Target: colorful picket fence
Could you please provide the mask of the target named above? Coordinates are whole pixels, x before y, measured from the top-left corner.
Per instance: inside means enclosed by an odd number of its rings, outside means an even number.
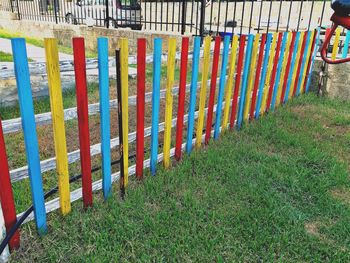
[[[28,168],[9,172],[2,126],[0,119],[0,196],[7,232],[16,222],[16,210],[12,191],[11,182],[29,177],[34,208],[34,216],[39,235],[47,232],[46,214],[60,207],[63,216],[71,212],[71,202],[82,198],[84,207],[93,206],[93,192],[102,188],[105,199],[110,196],[113,182],[119,180],[123,197],[128,185],[128,177],[134,174],[141,180],[147,167],[154,176],[161,161],[166,168],[170,168],[170,157],[180,160],[184,151],[189,155],[194,148],[199,149],[212,138],[217,139],[222,131],[236,127],[237,129],[284,104],[291,98],[309,90],[311,72],[318,47],[320,30],[304,32],[287,32],[250,35],[215,37],[213,43],[211,37],[204,37],[201,51],[201,37],[193,37],[193,53],[189,53],[190,39],[186,37],[182,38],[180,59],[180,72],[179,87],[174,88],[176,52],[176,39],[168,38],[166,89],[161,91],[161,73],[163,40],[159,38],[154,39],[152,93],[145,93],[146,73],[146,39],[137,39],[137,95],[128,97],[128,39],[120,39],[119,48],[116,52],[117,84],[118,102],[109,99],[109,86],[108,38],[98,38],[98,56],[100,99],[99,103],[101,138],[101,145],[90,145],[89,114],[92,105],[88,105],[84,38],[73,38],[73,43],[78,125],[80,150],[74,153],[67,153],[67,144],[65,132],[65,120],[69,119],[63,107],[57,44],[57,39],[45,39],[46,61],[56,159],[40,161],[36,125],[44,115],[34,115],[25,39],[12,39],[12,44],[22,124]],[[59,198],[45,204],[42,177],[42,172],[56,169],[58,176]],[[68,168],[69,164],[80,159],[82,178],[82,188],[71,192]],[[91,156],[102,153],[102,181],[93,182],[91,173]],[[117,107],[119,124],[119,141],[111,139],[110,122],[110,107]],[[111,166],[111,149],[118,146],[120,153],[120,171],[112,175]],[[136,107],[136,131],[129,133],[129,105],[132,101]],[[129,144],[136,141],[136,165],[129,165]],[[152,105],[151,127],[145,127],[145,106],[150,101]],[[11,249],[19,246],[20,236],[18,230],[9,243]],[[150,158],[145,160],[145,138],[150,136]],[[160,122],[161,98],[165,98],[165,122]],[[159,134],[164,131],[163,152],[159,154]],[[171,148],[171,131],[175,127],[175,147]],[[178,95],[177,109],[173,113],[174,92]],[[186,81],[188,72],[192,72],[190,85]],[[186,95],[188,91],[188,112],[185,108]],[[188,66],[190,54],[192,58],[191,70]],[[183,139],[184,129],[188,137]],[[201,81],[197,81],[201,71]]]

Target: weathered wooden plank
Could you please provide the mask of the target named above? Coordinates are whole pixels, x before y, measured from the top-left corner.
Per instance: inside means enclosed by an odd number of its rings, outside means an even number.
[[[14,182],[19,181],[23,179],[28,178],[28,166],[22,166],[24,167],[17,168],[10,171],[11,181]],[[53,157],[40,162],[41,166],[41,173],[46,172],[52,170],[56,168],[56,159],[57,158]],[[79,149],[68,153],[68,163],[70,164],[80,160],[80,151]],[[98,143],[90,147],[90,155],[93,156],[97,155],[101,153],[100,149],[102,144]],[[116,147],[119,145],[118,138],[111,139],[111,149]],[[136,132],[129,133],[129,143],[134,142],[136,137]],[[116,108],[116,100],[110,101],[110,106]],[[147,93],[146,102],[150,102],[152,97],[147,95],[152,93]],[[161,90],[161,98],[165,98],[165,90]],[[173,89],[173,94],[177,94],[178,86]],[[132,99],[136,104],[136,97],[132,95]],[[190,85],[186,85],[186,92],[188,92]],[[99,112],[99,103],[96,103],[97,107],[97,112]],[[197,90],[200,86],[200,83],[197,83]],[[145,133],[146,131],[151,128],[146,128]],[[130,97],[129,98],[129,104],[130,102]],[[217,83],[219,80],[217,78]],[[209,79],[208,83],[211,81]],[[163,126],[158,126],[161,127]]]
[[[49,201],[45,203],[46,211],[48,213],[52,212],[60,208],[58,197],[54,199]],[[71,192],[71,202],[77,201],[82,198],[82,187]],[[92,187],[93,193],[102,189],[102,179],[92,182]],[[133,176],[136,172],[136,165],[133,165],[128,168],[128,175]],[[112,173],[112,183],[118,181],[120,178],[120,172]],[[150,159],[146,159],[148,160],[144,160],[144,169],[150,168]],[[163,162],[163,153],[159,153],[157,157],[157,163]],[[33,213],[31,213],[24,222],[25,223],[32,221],[34,218]],[[175,154],[175,148],[170,149],[170,157],[173,157]],[[182,144],[182,151],[184,151],[188,143],[186,142]],[[176,126],[176,118],[172,120],[172,126]],[[196,138],[192,138],[192,145],[195,145]],[[184,115],[184,122],[186,122],[188,118],[188,115]],[[24,213],[23,212],[17,215],[18,220]],[[198,118],[198,110],[195,113],[195,119]],[[217,106],[216,104],[212,112],[216,112]],[[202,143],[205,139],[205,133],[202,137]],[[223,102],[222,107],[223,108],[226,102]],[[164,123],[159,124],[162,125],[164,130]],[[210,131],[213,133],[215,130]],[[207,111],[207,108],[204,110]],[[161,132],[161,129],[158,130]],[[145,134],[146,136],[146,131]]]

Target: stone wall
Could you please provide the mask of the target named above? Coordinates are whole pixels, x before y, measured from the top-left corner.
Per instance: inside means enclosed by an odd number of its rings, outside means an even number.
[[[350,63],[343,63],[345,64],[332,65],[328,65],[327,79],[327,83],[326,87],[325,94],[331,97],[336,97],[341,98],[345,100],[350,100]]]
[[[153,42],[154,38],[161,37],[163,40],[163,52],[167,51],[167,40],[169,37],[173,37],[177,38],[177,48],[180,49],[181,45],[181,35],[169,32],[170,33],[155,33],[143,30],[139,31],[124,28],[110,29],[99,27],[90,27],[83,25],[58,24],[47,22],[41,22],[22,20],[15,20],[16,17],[10,13],[0,11],[0,29],[4,29],[10,32],[18,33],[24,36],[36,38],[54,37],[58,39],[60,45],[71,46],[72,41],[72,37],[80,36],[85,38],[85,44],[87,50],[96,52],[97,48],[97,38],[105,36],[109,38],[110,42],[110,55],[113,55],[114,51],[117,46],[118,39],[123,37],[129,39],[129,49],[130,54],[136,54],[137,40],[139,38],[146,38],[148,51],[153,50]]]

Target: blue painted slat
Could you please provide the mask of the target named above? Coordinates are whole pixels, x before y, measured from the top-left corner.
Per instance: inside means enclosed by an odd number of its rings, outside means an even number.
[[[259,118],[261,103],[262,103],[263,91],[264,89],[267,72],[268,60],[269,60],[271,43],[272,41],[272,33],[268,33],[267,36],[265,51],[263,64],[262,73],[259,85],[259,90],[257,103],[255,113],[255,118],[257,119]]]
[[[19,104],[20,108],[22,125],[24,134],[25,147],[31,188],[32,199],[34,207],[34,214],[37,228],[40,235],[45,234],[47,231],[46,216],[43,187],[41,173],[39,150],[34,113],[33,101],[32,99],[30,79],[25,39],[21,38],[15,38],[11,40],[12,46],[13,57],[18,93]]]
[[[312,31],[308,31],[307,38],[304,51],[303,57],[302,64],[300,72],[298,79],[298,84],[296,94],[297,97],[300,94],[301,84],[303,77],[303,75],[304,69],[307,63],[307,51],[310,44],[311,32]]]
[[[153,81],[152,104],[152,116],[151,139],[151,147],[150,166],[151,174],[155,176],[156,170],[157,161],[158,153],[158,130],[159,118],[160,96],[160,92],[161,70],[161,65],[162,43],[162,39],[157,37],[154,41],[153,69]]]
[[[294,70],[295,65],[295,61],[297,56],[298,47],[300,38],[300,32],[297,32],[296,35],[295,41],[293,49],[292,59],[289,73],[288,78],[286,90],[284,99],[284,103],[286,103],[288,101],[290,89],[292,82],[292,78]]]
[[[320,28],[317,28],[315,47],[313,51],[311,65],[310,70],[308,74],[307,83],[305,88],[305,92],[307,93],[309,89],[309,87],[311,80],[311,74],[313,67],[315,58],[318,51],[319,46],[320,34]]]
[[[277,69],[277,74],[276,79],[274,85],[273,95],[270,109],[272,110],[270,111],[274,111],[278,90],[281,74],[284,57],[285,50],[288,34],[288,32],[284,32],[282,42],[278,64]]]
[[[249,69],[251,61],[252,46],[253,44],[254,35],[250,34],[248,36],[248,42],[246,50],[245,62],[243,72],[241,88],[239,106],[237,122],[237,129],[240,129],[242,124],[244,107],[245,101],[245,97],[248,81]]]
[[[102,38],[98,38],[98,59],[99,81],[100,103],[100,115],[101,143],[102,165],[102,174],[103,190],[104,198],[107,199],[111,192],[111,164],[110,141],[110,123],[109,92],[109,77],[108,54],[108,38],[104,38],[100,37]]]
[[[342,52],[342,58],[346,58],[346,57],[348,53],[349,44],[350,38],[350,30],[347,30],[346,37],[344,42],[344,46]]]
[[[194,118],[196,102],[196,93],[198,74],[199,61],[200,49],[200,41],[201,41],[200,37],[195,37],[194,40],[193,60],[192,65],[192,75],[191,79],[190,96],[189,106],[188,121],[187,137],[186,148],[186,152],[189,153],[192,151],[192,143],[194,128],[194,124],[195,120]]]
[[[228,62],[230,41],[230,36],[225,36],[224,39],[224,45],[222,59],[222,64],[221,68],[220,77],[219,87],[217,104],[216,115],[215,125],[214,132],[214,139],[218,139],[220,132],[221,119],[222,111],[222,106],[224,93],[226,78],[226,71]],[[228,103],[230,102],[225,102]]]

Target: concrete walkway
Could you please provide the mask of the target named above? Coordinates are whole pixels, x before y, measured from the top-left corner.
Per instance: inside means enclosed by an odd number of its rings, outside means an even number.
[[[44,48],[38,47],[27,43],[26,45],[28,58],[30,58],[35,62],[45,62],[45,52]],[[7,53],[12,54],[12,51],[11,40],[9,39],[0,38],[0,51]],[[62,53],[59,53],[59,57],[60,61],[67,60],[73,60],[73,55],[66,54]]]

